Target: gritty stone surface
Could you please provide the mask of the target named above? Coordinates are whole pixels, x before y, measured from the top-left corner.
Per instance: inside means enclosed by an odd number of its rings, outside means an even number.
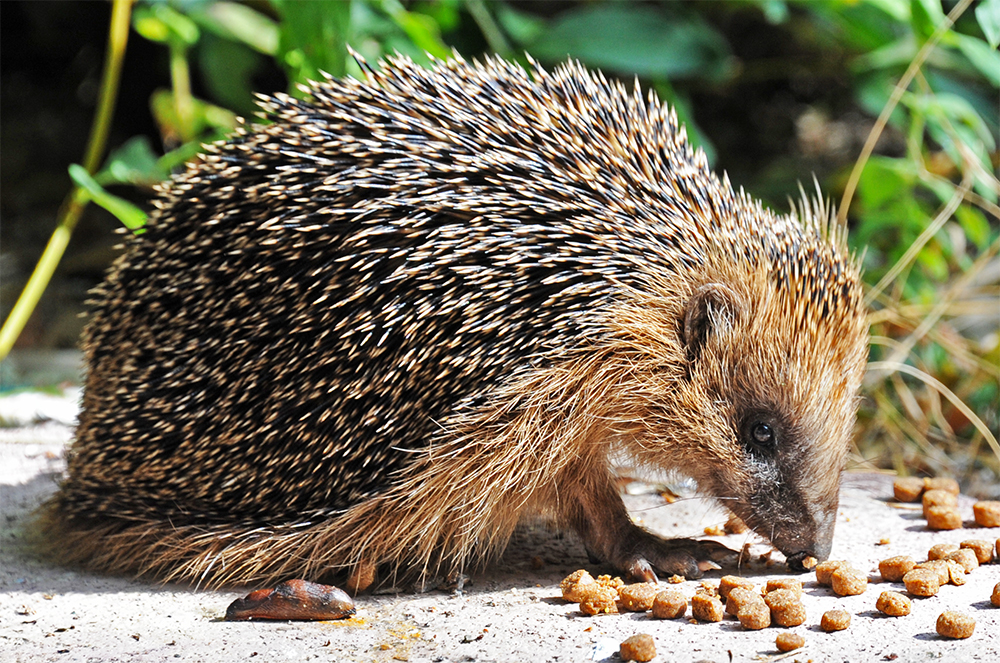
[[[44,562],[33,556],[25,540],[31,531],[30,514],[55,489],[64,446],[71,430],[51,422],[0,432],[0,661],[311,661],[617,661],[619,643],[638,632],[652,634],[658,653],[655,661],[755,661],[778,655],[774,639],[781,630],[802,634],[806,644],[794,654],[799,660],[830,661],[930,660],[965,661],[1000,661],[1000,610],[990,605],[990,592],[1000,579],[1000,563],[987,563],[971,573],[963,586],[945,585],[934,598],[914,599],[911,616],[886,618],[874,608],[879,595],[886,590],[906,592],[901,583],[881,582],[878,561],[900,554],[924,561],[931,545],[975,539],[997,540],[1000,530],[975,527],[970,498],[959,499],[965,528],[951,531],[929,531],[917,505],[898,505],[892,499],[892,477],[870,474],[845,476],[832,559],[845,559],[868,576],[869,586],[862,595],[841,597],[815,582],[815,573],[789,574],[778,552],[769,567],[758,558],[770,548],[752,534],[710,537],[738,550],[749,542],[751,552],[739,563],[705,575],[715,584],[725,574],[748,576],[758,587],[773,578],[796,577],[802,580],[807,619],[800,627],[746,631],[731,615],[719,623],[691,623],[688,618],[658,621],[641,612],[589,617],[560,598],[559,580],[581,567],[597,575],[611,570],[590,563],[576,536],[556,533],[543,526],[529,526],[518,532],[506,555],[485,572],[473,574],[463,592],[409,591],[358,597],[356,617],[336,622],[222,622],[227,605],[256,587],[214,591],[97,575]],[[638,523],[669,536],[700,536],[706,526],[721,525],[728,515],[708,500],[686,499],[668,505],[649,484],[628,483],[625,500]],[[947,640],[935,634],[937,616],[947,610],[968,614],[978,623],[969,640]],[[850,630],[826,634],[818,628],[822,613],[835,608],[852,613]],[[660,588],[679,589],[690,599],[699,583],[690,581]]]

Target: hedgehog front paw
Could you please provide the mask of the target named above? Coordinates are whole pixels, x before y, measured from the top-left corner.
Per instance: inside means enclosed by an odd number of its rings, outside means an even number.
[[[679,575],[689,579],[699,579],[707,569],[717,568],[716,563],[738,553],[723,545],[713,541],[701,541],[689,539],[663,539],[643,530],[636,528],[632,535],[626,538],[618,548],[617,559],[607,559],[635,582],[655,582],[657,578],[656,570],[667,576]]]

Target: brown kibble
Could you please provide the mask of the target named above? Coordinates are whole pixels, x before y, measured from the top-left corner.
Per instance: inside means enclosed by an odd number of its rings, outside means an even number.
[[[943,585],[948,583],[950,574],[948,563],[946,560],[932,560],[934,561],[922,562],[915,565],[913,569],[930,570],[937,574],[939,584]]]
[[[957,639],[962,639],[970,637],[973,634],[975,626],[975,620],[967,615],[951,611],[945,611],[938,617],[936,625],[937,633],[943,637]]]
[[[810,570],[816,567],[819,561],[814,557],[810,556],[806,556],[801,562],[803,569]]]
[[[979,567],[979,563],[975,551],[967,548],[962,548],[947,555],[946,560],[952,560],[956,561],[962,565],[966,573],[970,573]]]
[[[928,528],[936,530],[950,530],[962,528],[962,518],[957,508],[953,506],[931,506],[926,511],[926,516]]]
[[[775,643],[777,649],[782,652],[788,652],[803,647],[805,643],[805,640],[803,636],[799,634],[785,631],[777,634]]]
[[[973,510],[975,522],[981,527],[1000,527],[1000,501],[978,501],[973,506]],[[1000,539],[998,538],[997,551],[998,556],[1000,556]]]
[[[920,498],[924,490],[924,483],[920,478],[912,477],[896,478],[893,484],[893,490],[895,498],[901,502],[915,502]]]
[[[724,536],[726,533],[723,525],[712,525],[704,528],[704,534],[708,536]]]
[[[771,623],[771,611],[762,601],[757,602],[750,602],[743,605],[738,609],[737,618],[743,627],[752,630],[758,630],[769,627]]]
[[[938,573],[932,569],[919,569],[915,568],[909,572],[902,578],[908,592],[914,596],[927,597],[936,595],[940,587],[940,582]]]
[[[748,532],[750,530],[747,526],[739,517],[732,513],[724,525],[725,532],[729,534],[740,534]]]
[[[993,589],[990,601],[996,607],[1000,607],[1000,582],[998,582]]]
[[[715,622],[722,621],[725,613],[722,602],[717,596],[713,596],[702,592],[698,592],[693,597],[691,601],[692,614],[696,619],[706,622]]]
[[[726,604],[725,613],[737,616],[740,608],[749,603],[757,602],[764,603],[761,596],[753,587],[736,587],[729,592]]]
[[[805,622],[806,616],[805,608],[800,599],[801,595],[796,593],[793,589],[776,589],[766,595],[764,599],[770,610],[772,619],[776,624],[786,627],[797,626]]]
[[[724,600],[728,599],[729,593],[733,588],[740,587],[754,589],[754,583],[749,579],[731,575],[726,575],[721,578],[718,589],[718,593]]]
[[[618,614],[617,601],[617,592],[612,588],[595,583],[595,587],[589,585],[585,587],[585,593],[579,605],[581,612],[588,615],[594,615],[603,613],[608,614]]]
[[[923,513],[926,519],[929,513],[929,509],[933,507],[957,507],[958,502],[955,494],[946,491],[936,490],[925,491],[922,497]]]
[[[904,555],[888,558],[879,562],[879,571],[884,581],[891,582],[900,582],[905,574],[914,568],[915,564],[914,560],[909,556]]]
[[[620,577],[607,575],[600,575],[597,579],[597,583],[602,586],[610,588],[617,591],[626,584],[624,582]]]
[[[719,584],[711,581],[705,580],[700,583],[697,591],[700,592],[706,593],[713,596],[719,596]]]
[[[626,585],[619,590],[620,606],[629,611],[638,612],[643,612],[651,609],[656,596],[658,592],[657,586],[652,583],[638,583],[634,584]]]
[[[800,580],[795,578],[781,578],[777,579],[771,579],[767,581],[765,591],[767,594],[780,589],[786,589],[795,592],[796,596],[801,597],[803,592],[802,584]]]
[[[560,587],[563,599],[572,603],[578,603],[583,599],[585,594],[589,591],[587,588],[593,589],[597,587],[597,582],[588,571],[581,569],[572,573],[560,582]]]
[[[821,621],[821,629],[828,632],[838,631],[846,629],[850,626],[851,620],[851,615],[847,611],[836,609],[825,612],[822,616]]]
[[[964,549],[971,549],[975,554],[980,565],[986,564],[992,561],[993,555],[993,546],[989,541],[983,540],[966,540],[961,543],[960,547]]]
[[[876,609],[884,614],[891,616],[902,616],[909,615],[911,611],[911,600],[907,597],[900,593],[892,591],[884,591],[880,595],[876,603]]]
[[[858,595],[864,593],[867,587],[868,580],[866,575],[857,569],[843,566],[834,571],[831,577],[831,586],[834,592],[841,596]]]
[[[816,565],[815,570],[817,582],[822,585],[830,586],[832,581],[832,575],[836,570],[842,566],[850,566],[849,562],[842,560],[831,560],[822,562]]]
[[[620,644],[620,658],[624,661],[629,661],[646,662],[650,661],[656,656],[656,652],[654,640],[652,636],[648,634],[637,634],[628,638]]]
[[[941,543],[932,546],[928,551],[928,560],[937,560],[946,558],[947,555],[959,549],[958,544],[946,543]]]
[[[932,478],[924,478],[923,481],[925,491],[939,490],[951,493],[957,496],[960,492],[960,488],[958,483],[955,479],[948,477],[936,477]]]
[[[666,581],[670,584],[680,584],[685,582],[686,578],[681,575],[675,574],[670,576]]]
[[[659,619],[671,619],[683,617],[686,611],[687,605],[687,600],[682,592],[676,590],[667,590],[659,592],[655,597],[652,607],[652,617]]]
[[[963,566],[958,562],[954,560],[947,560],[949,575],[949,582],[954,585],[964,585],[966,582],[965,576],[966,572]]]

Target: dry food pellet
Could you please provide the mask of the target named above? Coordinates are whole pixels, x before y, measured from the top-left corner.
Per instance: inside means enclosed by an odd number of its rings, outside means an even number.
[[[847,611],[836,609],[827,611],[822,615],[821,622],[821,629],[828,632],[838,631],[846,629],[850,626],[851,620],[851,615]]]
[[[928,560],[935,560],[947,558],[947,555],[959,549],[959,545],[950,543],[942,543],[931,546],[928,552]]]
[[[719,595],[719,585],[710,581],[702,581],[697,591],[706,593],[710,595],[717,596]]]
[[[997,583],[993,589],[990,601],[996,607],[1000,607],[1000,583]]]
[[[793,591],[798,597],[802,597],[803,589],[801,581],[795,578],[781,578],[777,579],[767,580],[765,592],[768,593],[781,589],[787,589]]]
[[[718,597],[702,592],[698,592],[692,597],[691,604],[692,614],[697,620],[708,622],[716,622],[723,620],[725,612],[722,603]]]
[[[778,650],[782,652],[788,652],[803,647],[805,643],[805,640],[803,636],[799,634],[790,632],[781,632],[776,637],[775,645]]]
[[[729,534],[740,534],[748,532],[749,529],[745,523],[739,517],[732,513],[724,525],[725,532]]]
[[[822,585],[830,586],[832,581],[832,573],[842,566],[850,566],[849,562],[842,560],[831,560],[822,562],[816,565],[815,570],[817,582]]]
[[[749,579],[731,575],[726,575],[721,578],[718,589],[719,594],[723,600],[728,599],[729,593],[733,588],[740,587],[754,589],[754,583]]]
[[[585,570],[581,569],[572,573],[562,580],[560,584],[563,599],[569,602],[578,603],[582,600],[584,589],[588,586],[596,587],[598,582]]]
[[[652,660],[656,654],[655,644],[652,636],[648,634],[637,634],[628,638],[620,644],[620,658],[624,661],[630,661],[647,662]]]
[[[965,577],[966,573],[965,568],[959,563],[953,560],[949,560],[947,561],[949,573],[949,582],[954,585],[963,585],[967,582]]]
[[[986,564],[993,560],[993,545],[988,541],[975,539],[961,542],[960,547],[964,549],[971,549],[975,554],[979,564]]]
[[[956,639],[962,639],[970,637],[973,633],[975,628],[975,620],[967,615],[951,611],[945,611],[937,618],[936,629],[938,634],[944,637]]]
[[[725,609],[726,613],[734,616],[738,615],[738,611],[743,606],[750,603],[764,603],[761,595],[752,587],[737,587],[730,590]]]
[[[770,610],[773,621],[778,625],[786,627],[797,626],[805,622],[806,618],[805,607],[796,593],[790,589],[779,589],[767,594],[764,599]]]
[[[953,560],[962,565],[967,574],[978,568],[979,564],[976,552],[967,548],[962,548],[953,552],[946,556],[946,560]]]
[[[940,582],[938,573],[932,569],[915,569],[909,572],[902,578],[908,592],[915,596],[925,597],[934,596],[938,591],[940,587]]]
[[[724,536],[726,533],[723,525],[712,525],[704,528],[704,534],[707,536]]]
[[[750,602],[741,606],[737,614],[737,618],[745,629],[758,630],[769,627],[771,623],[771,610],[762,602]]]
[[[962,528],[962,520],[961,515],[957,508],[952,506],[931,506],[926,511],[927,527],[934,530],[950,530]]]
[[[879,562],[879,570],[883,579],[888,582],[900,582],[905,574],[914,568],[916,562],[909,556],[903,555],[888,558]]]
[[[597,579],[597,583],[605,587],[611,588],[617,592],[619,589],[625,585],[624,581],[619,577],[613,577],[609,575],[600,575]]]
[[[913,569],[930,570],[937,574],[939,584],[943,585],[948,583],[950,575],[950,569],[947,560],[932,560],[934,561],[922,562],[915,565]]]
[[[910,614],[911,610],[911,600],[907,597],[897,592],[891,591],[883,591],[880,595],[876,603],[876,609],[884,614],[891,616],[904,616]]]
[[[957,496],[960,492],[960,488],[958,483],[955,479],[948,477],[936,477],[932,478],[923,478],[924,491],[936,490],[940,490],[951,493]]]
[[[598,586],[592,589],[589,589],[580,602],[579,606],[581,612],[590,615],[594,615],[603,613],[608,614],[618,614],[617,601],[617,593],[612,587]]]
[[[578,603],[583,600],[585,590],[588,585],[592,588],[597,588],[597,582],[592,575],[583,569],[579,569],[565,577],[559,585],[559,589],[562,590],[563,598],[571,603]]]
[[[620,606],[629,611],[639,612],[643,612],[651,609],[656,596],[659,590],[655,584],[646,582],[627,585],[619,589]]]
[[[922,501],[924,517],[927,518],[930,507],[957,507],[958,502],[955,494],[946,491],[936,490],[925,491],[922,497]]]
[[[1000,527],[1000,501],[979,501],[973,505],[973,510],[975,522],[982,527]],[[998,540],[998,556],[1000,556],[1000,540]]]
[[[831,586],[834,592],[841,596],[857,595],[862,594],[866,590],[868,581],[866,575],[857,569],[842,566],[835,571],[831,577]]]
[[[659,619],[672,619],[683,617],[686,611],[687,605],[687,600],[682,592],[675,590],[665,590],[658,593],[654,599],[652,607],[652,617]]]
[[[918,500],[924,491],[924,483],[920,478],[910,477],[896,478],[893,484],[893,490],[895,498],[901,502],[914,502]]]

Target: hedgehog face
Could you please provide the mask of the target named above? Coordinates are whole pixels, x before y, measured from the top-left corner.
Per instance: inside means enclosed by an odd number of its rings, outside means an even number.
[[[788,556],[793,567],[800,567],[804,556],[826,559],[831,551],[841,474],[848,451],[865,356],[866,340],[860,306],[853,306],[837,317],[813,318],[814,311],[800,306],[801,295],[793,289],[777,289],[764,274],[736,284],[709,283],[695,290],[686,307],[682,335],[688,356],[687,403],[699,404],[694,428],[688,432],[699,453],[713,460],[695,477],[703,489],[717,497],[750,526]]]

